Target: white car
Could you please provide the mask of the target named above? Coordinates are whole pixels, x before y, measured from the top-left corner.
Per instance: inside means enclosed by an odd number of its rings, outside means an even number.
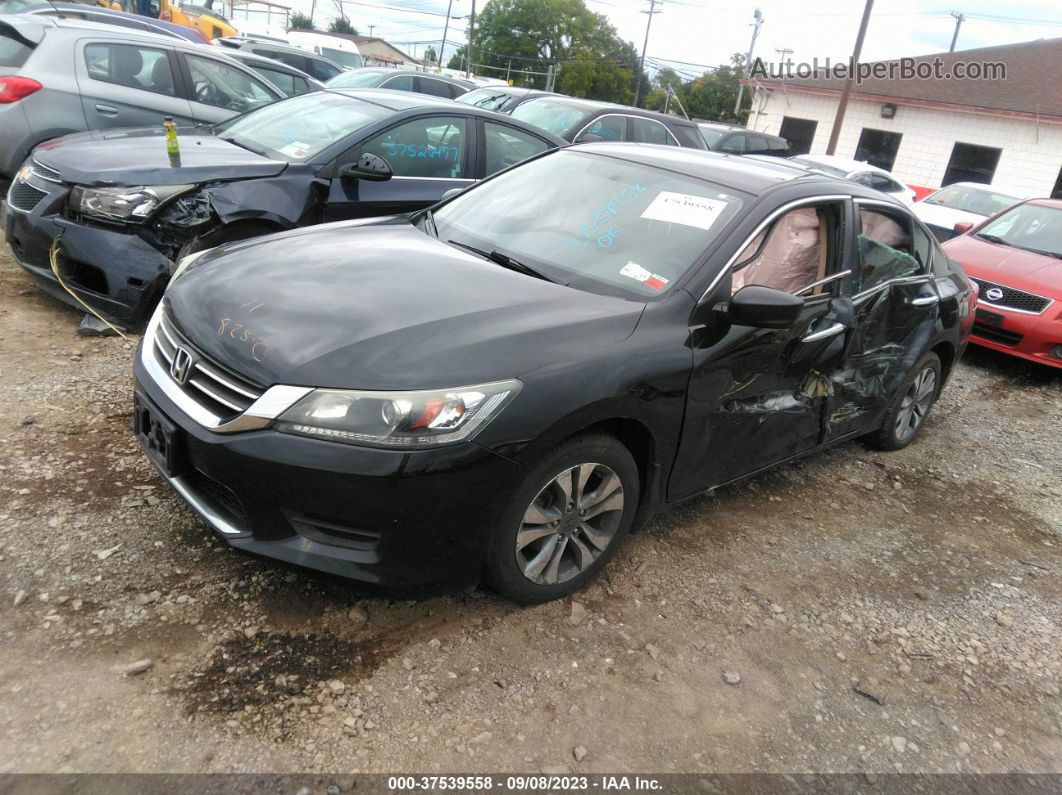
[[[287,39],[289,43],[301,49],[310,51],[329,59],[345,69],[355,69],[364,66],[364,60],[356,44],[348,39],[335,35],[312,31],[292,30],[287,32]]]
[[[896,199],[912,206],[916,197],[915,191],[898,181],[890,172],[868,163],[830,155],[817,155],[805,154],[787,158],[791,161],[807,168],[818,170],[833,176],[840,177],[884,192]]]
[[[1037,196],[1013,190],[997,189],[985,184],[969,182],[957,182],[938,190],[913,205],[914,212],[937,238],[942,242],[955,236],[954,224],[966,222],[974,224],[1012,205]]]

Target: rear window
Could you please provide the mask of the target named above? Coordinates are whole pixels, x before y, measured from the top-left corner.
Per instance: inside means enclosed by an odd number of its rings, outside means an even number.
[[[512,113],[512,117],[539,127],[560,136],[568,134],[578,130],[594,111],[562,101],[550,99],[535,99],[527,102],[517,107]]]
[[[11,67],[16,68],[20,67],[25,63],[33,49],[20,42],[18,34],[10,26],[0,23],[0,67]]]

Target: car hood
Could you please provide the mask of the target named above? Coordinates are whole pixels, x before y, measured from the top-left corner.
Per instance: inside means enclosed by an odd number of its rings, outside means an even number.
[[[943,247],[947,254],[959,262],[968,276],[1030,292],[1057,300],[1062,300],[1062,259],[1023,250],[978,239],[970,235],[961,235],[944,243]]]
[[[274,176],[284,170],[288,163],[267,158],[205,132],[188,128],[178,132],[180,156],[172,161],[167,153],[164,135],[160,129],[106,130],[72,134],[43,144],[35,150],[35,160],[58,171],[63,181],[88,185],[118,185],[122,186],[191,184],[209,181]]]
[[[985,219],[985,217],[974,213],[941,205],[928,204],[923,201],[913,203],[913,209],[917,217],[924,223],[931,226],[936,226],[951,231],[956,223],[968,222],[976,225]]]
[[[461,386],[520,376],[543,366],[590,356],[627,338],[634,330],[645,304],[586,292],[516,273],[429,237],[409,224],[353,227],[338,225],[267,237],[231,248],[219,256],[209,255],[170,286],[165,298],[174,323],[205,355],[264,386],[276,384],[367,389],[408,389]]]

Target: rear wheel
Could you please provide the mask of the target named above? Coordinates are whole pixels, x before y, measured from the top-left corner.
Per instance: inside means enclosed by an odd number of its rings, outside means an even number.
[[[544,458],[528,475],[507,502],[491,538],[486,570],[489,580],[499,593],[517,602],[528,604],[560,598],[581,588],[605,566],[631,528],[639,499],[638,469],[628,450],[611,436],[594,434],[574,438]]]
[[[910,444],[921,429],[929,412],[939,393],[941,386],[941,366],[939,358],[934,353],[927,353],[920,359],[901,386],[885,414],[882,424],[878,431],[866,437],[865,441],[872,446],[884,450],[898,450]]]

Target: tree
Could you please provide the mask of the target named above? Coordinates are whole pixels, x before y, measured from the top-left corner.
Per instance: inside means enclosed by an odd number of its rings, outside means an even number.
[[[682,100],[690,116],[710,120],[732,120],[734,116],[733,108],[740,79],[743,75],[744,56],[736,53],[731,58],[730,64],[722,65],[685,85]],[[748,110],[741,110],[738,120],[743,121],[747,118]]]
[[[426,47],[426,50],[423,59],[425,63],[434,64],[438,62],[438,56],[436,51],[433,46]]]
[[[352,35],[358,35],[358,31],[353,27],[349,19],[344,16],[337,16],[329,23],[328,32]]]
[[[312,20],[308,16],[296,11],[291,14],[289,22],[290,25],[289,30],[315,30]]]
[[[548,69],[552,65],[556,72],[556,90],[577,96],[620,102],[631,102],[639,56],[634,45],[621,39],[606,17],[590,10],[583,0],[491,0],[477,16],[472,61],[490,75],[501,77],[508,70],[529,72],[535,86],[544,88]],[[463,68],[467,48],[461,47],[447,63],[450,68]]]

